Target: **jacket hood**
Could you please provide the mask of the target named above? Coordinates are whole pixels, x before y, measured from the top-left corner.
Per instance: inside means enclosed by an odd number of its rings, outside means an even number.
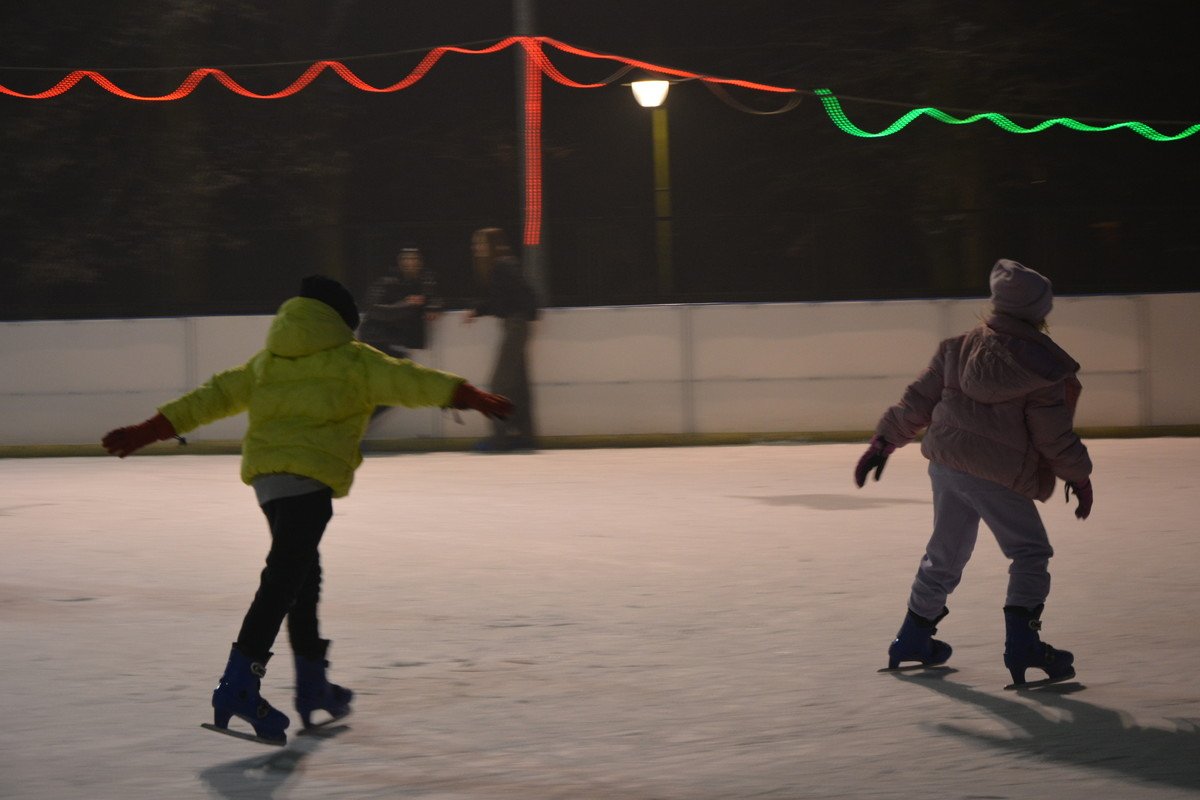
[[[959,384],[964,394],[977,401],[987,403],[1005,402],[1058,382],[1078,372],[1079,364],[1049,338],[1032,325],[1022,320],[1002,315],[996,315],[966,334],[962,343]]]
[[[266,349],[274,355],[290,358],[304,356],[343,345],[353,340],[353,333],[335,310],[324,302],[304,297],[294,297],[285,302],[279,309],[270,327],[266,341]]]

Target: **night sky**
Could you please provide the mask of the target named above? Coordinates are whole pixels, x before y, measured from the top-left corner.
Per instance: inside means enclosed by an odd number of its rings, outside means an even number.
[[[884,139],[858,139],[836,129],[812,96],[788,113],[770,117],[737,110],[697,82],[677,84],[668,98],[675,281],[665,297],[655,284],[650,115],[634,103],[622,80],[600,90],[574,90],[545,81],[546,258],[551,304],[565,305],[671,301],[823,300],[982,294],[991,261],[1011,256],[1048,273],[1060,294],[1198,290],[1200,137],[1156,144],[1127,131],[1091,135],[1059,129],[1021,137],[982,123],[954,128],[926,119]],[[270,312],[304,274],[327,271],[361,292],[404,243],[423,247],[452,306],[474,294],[467,243],[471,229],[492,223],[519,231],[520,195],[515,63],[512,51],[492,56],[448,56],[413,88],[385,96],[360,93],[329,74],[295,97],[271,102],[242,99],[210,81],[184,101],[159,104],[122,101],[88,85],[46,102],[0,97],[5,158],[0,178],[0,319]],[[849,117],[866,129],[880,129],[914,106],[1151,123],[1170,133],[1197,121],[1193,32],[1183,4],[876,2],[574,2],[537,3],[536,32],[577,45],[704,73],[876,100],[844,102]],[[96,68],[133,92],[166,92],[196,66],[221,66],[253,90],[277,90],[319,58],[338,58],[377,86],[399,80],[435,45],[492,42],[513,32],[513,7],[500,0],[434,3],[328,0],[265,10],[250,2],[26,3],[0,11],[1,83],[17,90],[42,91],[66,72],[20,68]],[[552,54],[554,64],[575,80],[598,81],[615,72],[611,64]],[[780,107],[781,98],[731,89],[732,100],[762,112]]]

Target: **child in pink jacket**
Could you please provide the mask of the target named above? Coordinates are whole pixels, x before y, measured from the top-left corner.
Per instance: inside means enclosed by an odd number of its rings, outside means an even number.
[[[1074,676],[1073,655],[1039,640],[1040,618],[1050,587],[1048,563],[1053,551],[1033,500],[1045,501],[1053,494],[1056,478],[1064,479],[1068,498],[1073,490],[1078,498],[1077,518],[1086,519],[1092,507],[1091,462],[1086,448],[1072,428],[1081,386],[1076,376],[1080,366],[1046,335],[1045,319],[1053,306],[1052,286],[1046,277],[1014,261],[1002,259],[991,270],[992,315],[974,329],[941,343],[928,368],[906,390],[900,402],[883,413],[869,447],[855,468],[855,483],[861,488],[872,469],[877,481],[890,454],[926,431],[920,447],[929,464],[934,500],[934,529],[911,589],[906,619],[889,649],[889,670],[911,661],[927,667],[943,664],[951,656],[951,646],[933,638],[936,624],[949,613],[944,602],[958,584],[975,545],[980,519],[988,525],[1011,564],[1004,612],[1007,632],[1004,660],[1016,686],[1029,686],[1024,675],[1031,666],[1045,671],[1048,677],[1036,684],[1064,681]]]

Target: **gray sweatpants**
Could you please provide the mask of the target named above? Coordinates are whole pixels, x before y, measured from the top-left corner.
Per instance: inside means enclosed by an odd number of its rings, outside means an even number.
[[[932,484],[934,509],[934,529],[912,586],[908,607],[915,613],[930,620],[939,617],[948,596],[958,585],[975,546],[981,518],[992,531],[1003,554],[1010,560],[1008,589],[1005,604],[1032,608],[1045,602],[1050,588],[1049,560],[1053,554],[1045,528],[1032,500],[998,484],[931,462],[928,469]]]

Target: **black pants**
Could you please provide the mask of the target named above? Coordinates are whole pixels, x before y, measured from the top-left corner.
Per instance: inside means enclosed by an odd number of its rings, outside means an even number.
[[[535,436],[532,412],[532,394],[528,367],[527,352],[530,333],[530,321],[515,317],[503,318],[503,333],[490,383],[491,391],[506,396],[512,401],[514,408],[513,415],[505,420],[493,420],[492,424],[495,437],[502,438],[510,435],[531,439]]]
[[[317,613],[322,573],[318,547],[326,526],[332,515],[332,490],[325,489],[299,496],[280,498],[266,503],[262,508],[270,527],[272,542],[256,595],[244,619],[237,641],[238,649],[253,659],[266,659],[286,615],[290,643],[294,653],[308,656],[325,652],[319,635]]]

